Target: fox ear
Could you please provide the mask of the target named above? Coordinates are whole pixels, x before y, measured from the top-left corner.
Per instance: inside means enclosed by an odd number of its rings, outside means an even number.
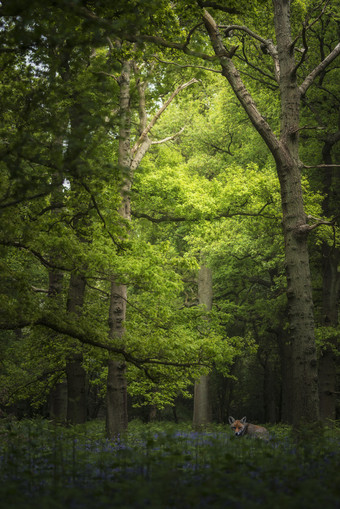
[[[229,424],[231,424],[235,422],[235,419],[231,416],[229,416],[228,421],[229,419]]]
[[[246,417],[243,417],[241,420],[242,423],[244,424],[246,421]]]

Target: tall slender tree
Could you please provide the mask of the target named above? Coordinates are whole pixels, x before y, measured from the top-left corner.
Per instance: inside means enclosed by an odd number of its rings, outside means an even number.
[[[194,399],[193,422],[194,427],[199,428],[206,425],[212,420],[212,414],[210,388],[209,375],[201,375],[200,379],[195,382],[194,389]],[[207,311],[211,311],[213,298],[213,289],[212,272],[210,268],[204,265],[201,265],[198,276],[198,300],[200,305],[204,306]]]

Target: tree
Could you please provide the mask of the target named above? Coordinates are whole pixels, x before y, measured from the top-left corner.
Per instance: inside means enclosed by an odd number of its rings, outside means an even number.
[[[203,9],[202,18],[216,57],[221,67],[222,75],[226,78],[253,125],[265,142],[275,161],[281,188],[282,220],[285,243],[285,256],[287,287],[288,311],[290,324],[292,359],[292,369],[291,376],[295,387],[292,417],[295,424],[303,420],[314,421],[318,419],[317,360],[315,342],[312,293],[308,248],[308,235],[318,224],[308,224],[303,205],[303,196],[301,184],[301,165],[299,157],[300,103],[317,76],[329,66],[340,53],[340,44],[335,45],[328,55],[298,84],[298,71],[304,62],[307,50],[306,33],[310,24],[306,23],[302,31],[294,38],[290,21],[290,2],[282,0],[273,0],[273,10],[276,46],[272,43],[271,39],[259,36],[249,28],[239,25],[223,25],[221,28],[208,11],[204,9],[205,2],[198,2]],[[273,61],[275,80],[279,86],[281,106],[281,122],[280,135],[277,136],[256,106],[253,98],[247,89],[233,60],[237,47],[226,49],[221,31],[228,35],[232,29],[247,34],[261,42],[264,51],[272,57]],[[213,57],[190,49],[189,45],[198,24],[188,32],[185,43],[170,43],[160,37],[145,35],[144,40],[183,51],[190,55],[212,61]],[[297,42],[301,39],[304,46],[300,58],[296,60],[296,52]]]
[[[209,385],[209,375],[203,375],[195,382],[194,391],[194,402],[193,421],[193,425],[198,428],[208,424],[211,420],[211,401]],[[199,304],[203,306],[207,311],[211,311],[212,307],[212,273],[210,268],[203,265],[200,268],[198,276],[198,296]]]
[[[131,60],[125,60],[122,65],[122,70],[117,82],[119,86],[119,115],[120,121],[118,155],[118,166],[122,176],[121,193],[121,204],[119,210],[119,216],[127,226],[131,220],[131,188],[136,170],[152,144],[150,137],[151,131],[159,118],[176,96],[184,89],[197,81],[194,79],[177,87],[147,124],[147,106],[145,100],[145,90],[147,86],[147,79],[140,74],[138,78],[137,87],[139,99],[139,115],[140,125],[136,143],[132,147],[131,136],[131,121],[132,113],[131,102],[132,88],[130,81],[133,70],[139,71],[137,64]],[[127,413],[127,386],[125,372],[125,362],[110,357],[108,365],[107,410],[106,432],[110,438],[126,430],[128,422]],[[118,339],[120,342],[124,342],[127,299],[127,285],[117,281],[117,277],[113,273],[111,283],[109,320],[110,330],[109,335],[112,340]],[[156,141],[157,144],[167,141],[175,136],[171,136],[164,140]]]

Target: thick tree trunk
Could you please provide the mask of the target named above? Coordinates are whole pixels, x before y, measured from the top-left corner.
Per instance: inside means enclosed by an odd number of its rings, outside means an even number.
[[[209,375],[202,375],[199,380],[195,382],[194,391],[194,400],[193,423],[194,427],[198,428],[206,425],[211,422],[212,407],[209,386]],[[208,267],[202,266],[199,271],[198,280],[198,294],[199,304],[204,306],[209,312],[212,307],[212,272]]]
[[[323,326],[333,328],[338,327],[338,317],[340,286],[340,274],[338,270],[340,262],[340,250],[334,246],[330,246],[325,241],[322,246],[321,254],[323,263],[322,269],[323,287],[322,302]],[[330,336],[327,340],[328,344],[322,349],[319,360],[319,386],[320,408],[320,418],[324,420],[336,418],[337,364],[337,357],[336,353],[337,345],[337,338]],[[328,136],[323,148],[322,154],[324,163],[330,166],[323,171],[323,190],[325,197],[323,204],[323,211],[326,217],[336,217],[339,212],[338,195],[337,195],[340,182],[339,172],[337,168],[331,166],[333,164],[332,151],[334,145],[340,141],[340,131],[339,131]]]
[[[314,326],[312,291],[308,247],[308,235],[309,229],[303,203],[303,198],[299,160],[299,136],[300,94],[296,79],[294,52],[292,46],[290,19],[290,2],[286,0],[273,0],[274,10],[274,19],[277,42],[278,57],[280,68],[280,77],[279,81],[281,96],[281,124],[280,149],[276,155],[277,170],[281,188],[282,220],[285,244],[285,258],[287,286],[288,312],[292,350],[294,396],[293,403],[293,423],[297,424],[301,421],[312,422],[318,420],[318,384],[317,361]]]
[[[336,418],[336,407],[337,353],[336,355],[338,341],[337,337],[331,335],[327,339],[327,343],[321,351],[319,362],[319,384],[320,406],[320,418],[324,420]],[[336,328],[338,324],[339,293],[340,287],[340,276],[338,271],[338,267],[340,262],[340,250],[324,244],[322,249],[323,259],[323,307],[324,327]]]
[[[281,199],[283,215],[282,220],[285,244],[285,257],[287,284],[288,312],[292,350],[292,373],[294,386],[293,421],[296,425],[301,421],[317,421],[319,415],[317,367],[311,281],[307,241],[309,228],[306,222],[307,218],[304,211],[298,150],[299,117],[301,92],[297,84],[289,16],[290,6],[289,0],[273,0],[275,29],[278,49],[267,46],[274,59],[276,78],[279,84],[281,97],[281,132],[279,140],[259,111],[243,83],[239,73],[232,62],[232,54],[226,50],[215,22],[205,10],[204,21],[216,54],[219,58],[222,69],[222,74],[226,77],[253,124],[269,148],[275,160],[281,187]]]
[[[86,381],[86,372],[82,364],[83,360],[83,356],[81,352],[75,352],[68,357],[66,366],[67,386],[67,395],[68,399],[67,406],[67,422],[72,425],[86,422],[87,416]],[[69,289],[67,304],[67,311],[74,314],[80,315],[83,307],[86,283],[82,276],[72,273],[70,278]]]
[[[329,419],[334,420],[336,417],[336,405],[337,399],[336,395],[337,377],[337,356],[336,352],[338,344],[338,337],[331,336],[327,338],[327,344],[321,351],[319,362],[319,386],[320,408],[320,418],[323,420]],[[323,313],[324,321],[323,326],[333,328],[338,327],[338,313],[339,297],[340,279],[338,269],[340,258],[340,251],[324,244],[323,249],[323,260],[324,264],[323,269]]]
[[[279,177],[280,175],[283,216],[283,225],[285,244],[285,256],[289,327],[292,357],[292,376],[294,389],[293,394],[293,423],[297,424],[302,420],[313,422],[318,419],[318,388],[317,361],[314,326],[312,291],[307,239],[308,227],[306,223],[306,215],[303,208],[300,174],[297,165],[291,164],[285,168],[278,167]]]
[[[337,337],[330,335],[327,339],[327,343],[321,351],[319,362],[319,386],[320,408],[320,418],[323,420],[329,419],[334,420],[336,417],[336,405],[337,399],[336,395],[337,375],[337,353],[336,355],[338,341]],[[338,313],[339,301],[340,279],[338,268],[340,261],[340,251],[336,248],[330,246],[325,243],[322,248],[323,262],[323,317],[324,321],[322,325],[332,329],[338,327]]]

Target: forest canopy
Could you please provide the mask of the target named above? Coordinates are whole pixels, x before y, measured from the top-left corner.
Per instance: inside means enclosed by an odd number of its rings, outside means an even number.
[[[229,411],[249,413],[265,422],[335,419],[338,415],[339,201],[339,6],[338,0],[228,2],[138,1],[0,1],[1,74],[0,287],[1,330],[0,411],[19,415],[38,412],[60,421],[82,422],[105,407],[108,437],[126,428],[131,407],[147,407],[151,413],[190,399],[205,406],[204,415],[196,419],[226,421]]]

